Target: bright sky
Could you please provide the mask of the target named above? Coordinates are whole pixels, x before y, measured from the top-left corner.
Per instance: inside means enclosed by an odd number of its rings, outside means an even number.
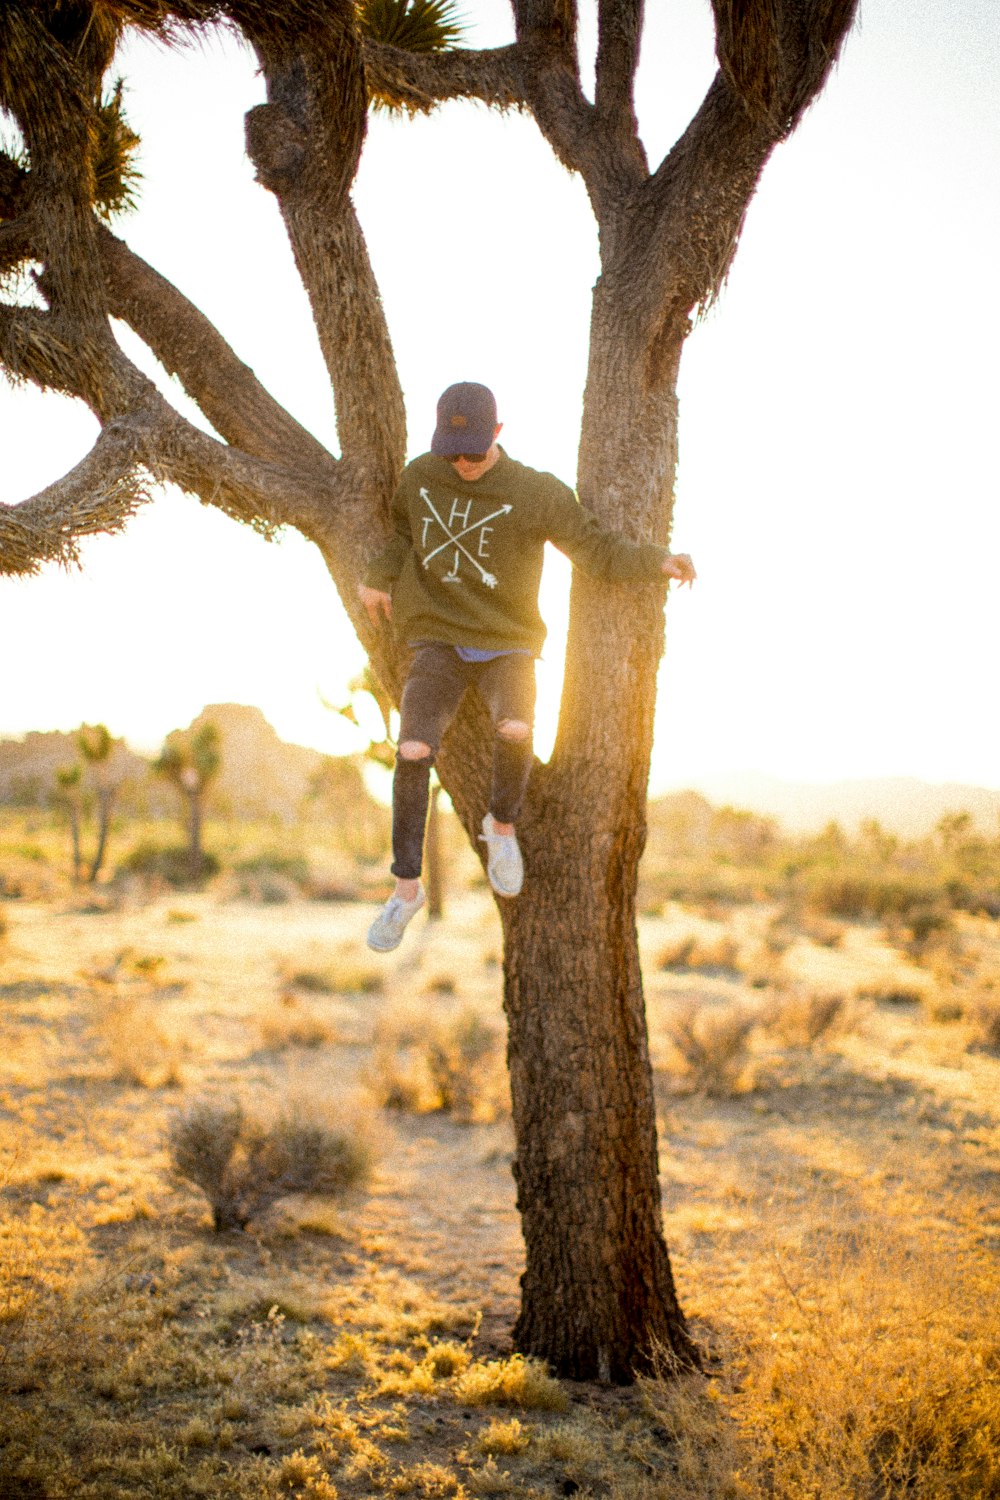
[[[671,600],[652,778],[654,791],[741,769],[815,781],[892,773],[999,786],[997,658],[1000,515],[997,473],[1000,221],[1000,6],[982,0],[862,0],[861,19],[827,91],[765,172],[724,297],[689,340],[681,373],[681,458],[673,545],[694,554],[701,581]],[[316,552],[295,533],[272,545],[188,497],[168,493],[136,518],[124,536],[87,543],[83,572],[0,583],[0,639],[4,643],[0,735],[98,721],[150,749],[212,701],[258,703],[283,737],[338,752],[353,745],[319,696],[337,700],[363,660]],[[437,393],[454,379],[482,379],[497,391],[509,452],[573,482],[585,368],[590,289],[597,272],[596,235],[583,189],[558,166],[530,120],[456,103],[421,121],[374,119],[355,196],[384,296],[407,401],[411,455],[427,448]],[[279,217],[243,155],[243,112],[264,96],[247,53],[221,39],[179,52],[131,43],[123,58],[130,117],[144,139],[142,208],[118,232],[202,307],[282,402],[333,447],[331,396]],[[643,139],[656,160],[688,122],[714,71],[707,0],[650,5],[638,99]],[[90,447],[96,427],[86,410],[60,398],[0,386],[0,500],[19,500],[69,469]],[[542,601],[552,631],[540,671],[543,753],[555,723],[567,567],[556,560]],[[474,45],[508,40],[507,0],[467,0]]]

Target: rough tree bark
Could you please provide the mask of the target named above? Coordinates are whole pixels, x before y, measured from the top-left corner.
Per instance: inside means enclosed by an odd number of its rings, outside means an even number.
[[[637,132],[633,96],[643,0],[600,0],[595,99],[587,100],[580,83],[575,0],[512,0],[515,42],[500,49],[415,55],[361,37],[364,1],[128,0],[62,7],[10,0],[0,17],[0,98],[30,137],[31,169],[0,154],[0,271],[30,259],[42,261],[49,311],[0,306],[0,360],[13,375],[81,396],[106,424],[92,456],[62,482],[16,508],[0,508],[0,566],[13,573],[73,552],[76,536],[121,526],[155,481],[172,480],[255,526],[294,525],[317,544],[383,683],[397,690],[402,662],[386,632],[373,635],[354,598],[363,563],[380,541],[405,448],[403,404],[382,308],[348,190],[360,156],[368,95],[417,111],[457,97],[529,110],[562,163],[584,177],[602,246],[577,476],[581,498],[604,522],[640,539],[668,540],[676,459],[676,373],[691,317],[720,291],[745,213],[767,158],[822,86],[853,17],[855,0],[714,0],[719,71],[688,131],[652,173]],[[565,685],[556,748],[548,766],[536,766],[521,832],[528,874],[521,900],[502,904],[510,1067],[526,1266],[514,1343],[572,1377],[627,1381],[662,1349],[682,1366],[698,1362],[677,1298],[662,1232],[654,1104],[635,925],[636,872],[643,845],[657,665],[664,640],[661,591],[627,591],[579,577],[574,581]],[[257,50],[268,100],[247,116],[247,150],[283,215],[334,392],[342,456],[328,455],[267,393],[195,308],[94,220],[87,170],[100,82],[121,26],[162,28],[226,17]],[[468,702],[441,750],[440,775],[471,838],[486,806],[488,733],[482,709]],[[192,429],[126,360],[107,332],[111,312],[127,321],[208,414],[220,441]],[[60,108],[48,110],[48,90],[59,88]]]

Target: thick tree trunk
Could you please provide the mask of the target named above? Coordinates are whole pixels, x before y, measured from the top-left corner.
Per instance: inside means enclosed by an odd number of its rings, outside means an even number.
[[[189,841],[188,854],[190,878],[194,881],[199,880],[203,872],[204,858],[202,844],[203,791],[188,791],[188,837]]]
[[[81,821],[78,807],[71,804],[69,810],[69,814],[72,849],[72,878],[74,884],[78,884],[81,879],[83,865],[81,843]]]
[[[677,1299],[662,1229],[655,1108],[635,920],[637,871],[646,836],[646,800],[657,669],[663,641],[662,587],[607,585],[576,576],[559,739],[552,760],[534,776],[524,837],[528,877],[520,900],[502,904],[511,1084],[517,1147],[515,1171],[527,1256],[515,1345],[545,1358],[564,1376],[625,1382],[650,1365],[657,1346],[689,1367],[698,1358]],[[581,450],[580,491],[604,522],[634,535],[666,540],[676,459],[676,356],[655,390],[647,389],[644,358],[624,346],[616,300],[598,285]]]
[[[113,788],[101,788],[98,792],[98,824],[96,848],[88,873],[88,882],[94,884],[102,868],[105,856],[115,793]]]

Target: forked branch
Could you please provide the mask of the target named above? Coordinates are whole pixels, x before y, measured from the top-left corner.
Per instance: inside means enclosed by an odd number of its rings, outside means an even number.
[[[210,321],[178,289],[102,225],[98,234],[110,314],[126,322],[151,350],[170,375],[175,374],[217,432],[229,443],[253,456],[290,467],[310,469],[330,480],[337,466],[334,457],[268,393],[249,366],[242,362]]]

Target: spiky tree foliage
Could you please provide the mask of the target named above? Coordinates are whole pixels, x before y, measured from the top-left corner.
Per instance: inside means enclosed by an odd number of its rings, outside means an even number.
[[[578,472],[580,495],[601,520],[641,539],[669,537],[676,455],[676,377],[692,316],[717,296],[735,251],[747,207],[768,158],[822,87],[851,21],[856,0],[713,0],[719,69],[691,123],[661,163],[651,165],[638,133],[633,90],[643,23],[643,0],[599,0],[594,100],[582,90],[576,0],[512,0],[513,42],[500,48],[413,50],[424,7],[332,0],[9,0],[0,9],[0,99],[23,135],[23,155],[0,154],[0,273],[36,264],[44,307],[0,304],[0,363],[12,377],[79,396],[103,424],[93,454],[60,482],[17,507],[0,509],[0,567],[25,572],[52,558],[71,559],[79,536],[116,529],[166,479],[262,530],[292,524],[317,544],[387,691],[398,691],[401,663],[394,642],[364,619],[354,593],[364,562],[388,530],[388,504],[406,450],[403,401],[377,288],[350,197],[371,99],[413,112],[459,97],[529,112],[560,161],[583,178],[600,232],[601,274],[595,288]],[[520,827],[529,876],[522,899],[504,904],[505,984],[518,1192],[527,1253],[515,1342],[570,1375],[628,1380],[658,1342],[681,1366],[697,1358],[676,1298],[661,1223],[654,1106],[635,928],[636,873],[642,848],[657,666],[663,643],[662,596],[575,580],[563,701],[554,756],[535,772]],[[100,166],[105,79],[118,38],[128,25],[175,36],[219,22],[235,27],[255,49],[268,97],[246,117],[247,148],[262,187],[275,195],[311,307],[336,406],[340,455],[333,457],[278,404],[201,314],[100,221],[99,207],[116,202]],[[487,801],[487,721],[474,702],[464,709],[440,755],[440,774],[471,837]],[[217,439],[184,420],[119,349],[109,319],[125,320],[200,407]]]

